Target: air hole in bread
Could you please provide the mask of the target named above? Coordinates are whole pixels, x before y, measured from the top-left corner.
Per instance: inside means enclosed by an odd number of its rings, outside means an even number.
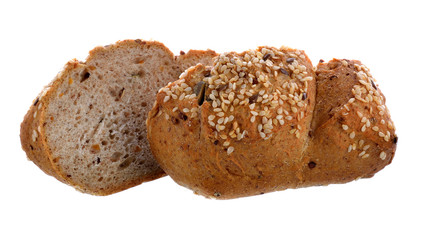
[[[111,157],[112,158],[110,158],[112,162],[116,162],[121,158],[119,157],[123,154],[119,152],[114,152]]]
[[[121,88],[118,92],[117,97],[116,95],[115,101],[119,101],[122,97],[124,93],[125,89],[126,88]]]
[[[87,80],[90,76],[90,73],[86,70],[88,69],[85,69],[82,74],[82,77],[80,82],[83,82]]]
[[[119,165],[119,170],[125,169],[126,168],[135,160],[135,156],[130,156],[132,157],[129,157],[121,163]]]

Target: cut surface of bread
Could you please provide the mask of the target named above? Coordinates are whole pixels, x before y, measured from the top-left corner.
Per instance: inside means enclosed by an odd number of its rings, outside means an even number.
[[[96,195],[108,195],[165,175],[153,157],[146,136],[146,120],[149,110],[152,108],[157,90],[169,82],[175,81],[186,67],[199,63],[208,64],[215,55],[214,51],[191,51],[181,56],[175,56],[162,43],[138,40],[124,40],[112,45],[92,49],[85,63],[74,60],[67,63],[63,69],[35,100],[21,125],[21,138],[22,146],[28,157],[45,172],[63,182],[72,185],[80,191]]]

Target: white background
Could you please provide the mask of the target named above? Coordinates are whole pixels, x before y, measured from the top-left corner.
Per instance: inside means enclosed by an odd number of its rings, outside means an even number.
[[[425,223],[424,172],[425,168],[424,143],[424,69],[425,39],[423,35],[425,25],[424,8],[419,1],[315,1],[309,2],[293,0],[272,2],[263,0],[251,2],[221,1],[196,2],[178,1],[169,2],[155,1],[97,1],[0,1],[1,132],[0,203],[0,239],[233,239],[425,239],[424,227]],[[397,128],[399,143],[393,163],[370,179],[356,181],[348,184],[292,190],[227,201],[207,200],[176,184],[168,176],[108,197],[97,197],[80,193],[45,174],[26,158],[19,141],[19,125],[32,101],[43,87],[50,81],[67,61],[73,58],[84,60],[89,50],[98,45],[106,45],[119,40],[136,38],[160,40],[176,54],[181,50],[210,48],[219,51],[240,51],[262,45],[280,46],[285,45],[306,50],[314,65],[321,59],[344,58],[359,59],[370,68],[387,98],[387,103]]]

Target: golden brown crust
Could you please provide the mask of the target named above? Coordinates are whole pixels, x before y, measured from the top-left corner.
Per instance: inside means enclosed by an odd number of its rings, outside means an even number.
[[[191,68],[177,81],[168,85],[158,93],[156,103],[148,118],[148,137],[152,151],[163,169],[178,183],[203,196],[224,199],[247,196],[285,189],[347,182],[360,178],[370,177],[390,163],[394,156],[397,138],[394,132],[394,125],[385,106],[385,98],[377,87],[367,68],[358,61],[340,60],[335,59],[327,63],[320,63],[317,69],[317,83],[313,80],[306,94],[308,106],[305,110],[307,117],[294,122],[300,129],[300,139],[289,133],[295,124],[287,124],[273,129],[273,137],[263,140],[255,127],[250,124],[251,115],[242,109],[235,109],[234,115],[238,122],[238,126],[245,126],[249,136],[239,141],[231,141],[230,146],[235,148],[230,155],[223,150],[223,140],[213,136],[215,131],[208,125],[213,108],[211,101],[205,101],[198,107],[198,98],[180,99],[179,87],[196,87],[199,81],[209,74],[210,69],[201,65]],[[312,69],[307,57],[304,62],[298,58],[308,69]],[[239,55],[230,52],[226,57],[244,56],[245,52]],[[212,90],[206,90],[205,96],[209,96]],[[173,93],[178,100],[172,100]]]
[[[395,133],[394,125],[391,120],[390,115],[385,105],[385,99],[370,74],[368,69],[358,60],[334,59],[327,63],[319,63],[317,70],[317,98],[311,135],[312,139],[304,157],[303,178],[303,185],[326,185],[332,183],[345,183],[359,178],[370,177],[390,163],[393,159],[396,147],[397,137]]]
[[[206,57],[204,56],[208,56],[211,58],[218,56],[216,55],[218,54],[214,51],[210,49],[206,49],[208,50],[190,50],[186,53],[185,53],[182,51],[181,51],[179,56],[177,56],[178,60],[181,61],[189,61],[192,59],[198,59]]]
[[[21,124],[21,130],[20,135],[22,147],[26,153],[28,158],[47,174],[52,176],[64,183],[66,183],[76,188],[77,190],[95,195],[107,195],[121,191],[140,184],[140,183],[156,179],[166,175],[160,168],[138,179],[132,181],[128,181],[118,187],[106,190],[101,189],[97,190],[88,190],[86,186],[77,184],[72,178],[67,176],[61,168],[60,163],[53,156],[44,132],[44,125],[46,121],[45,111],[50,102],[55,100],[59,86],[68,79],[69,74],[79,68],[87,68],[85,64],[74,59],[66,64],[64,68],[46,88],[40,94],[33,103]],[[147,48],[153,47],[160,48],[172,59],[174,59],[173,53],[161,43],[153,41],[138,40],[129,40],[119,41],[115,44],[103,47],[97,47],[90,51],[89,55],[85,61],[88,62],[95,58],[100,57],[109,51],[119,48],[132,48],[136,47]],[[198,58],[208,59],[213,55],[213,51],[190,51],[189,57],[194,55]]]
[[[33,102],[21,125],[20,135],[22,148],[26,153],[29,160],[31,160],[41,169],[47,174],[52,176],[64,183],[69,183],[58,171],[58,169],[54,166],[53,161],[49,156],[50,156],[43,129],[44,117],[45,110],[50,101],[52,94],[50,93],[61,84],[63,80],[61,77],[63,73],[68,72],[77,67],[78,63],[75,59],[66,64],[63,70],[52,80],[50,84],[46,86]]]
[[[245,55],[252,52],[228,53],[217,59],[212,71],[201,65],[191,68],[180,80],[165,87],[157,96],[157,101],[148,118],[148,135],[153,153],[164,170],[178,183],[204,196],[225,199],[252,195],[289,188],[295,188],[300,180],[298,168],[300,157],[305,148],[305,140],[308,134],[314,103],[315,90],[314,75],[310,61],[303,52],[290,49],[279,50],[271,48],[271,52],[262,52],[266,47],[260,47],[255,54],[266,60],[272,59],[276,66],[283,65],[272,70],[270,75],[266,74],[268,66],[261,70],[259,66],[247,65],[246,75],[254,74],[258,71],[265,71],[264,75],[257,75],[258,79],[254,77],[253,84],[253,93],[245,98],[239,98],[238,103],[231,97],[234,109],[219,104],[222,110],[215,106],[213,101],[205,100],[198,109],[198,98],[191,98],[180,101],[172,100],[167,92],[180,87],[194,89],[207,75],[218,76],[213,71],[224,71],[227,59],[234,59],[234,63],[238,64],[237,58],[242,62]],[[304,67],[304,77],[309,77],[308,88],[306,81],[294,80],[295,76],[289,66],[293,62]],[[215,89],[221,94],[227,88],[217,84],[212,88],[208,87],[204,94],[213,98],[212,94]],[[270,77],[270,83],[284,95],[283,99],[289,102],[279,101],[279,95],[264,78]],[[232,132],[239,129],[243,136],[232,136]],[[299,105],[289,105],[295,95]],[[223,118],[231,118],[228,123],[221,124]],[[297,85],[292,87],[284,85],[286,81]],[[272,122],[261,124],[263,117]],[[213,86],[215,81],[210,79],[207,86]],[[178,91],[169,94],[176,94],[177,98],[183,95]],[[267,94],[273,97],[269,106]],[[236,87],[235,96],[239,95],[240,88]],[[221,103],[226,103],[228,97],[224,96]],[[217,132],[217,126],[225,128]],[[259,125],[265,126],[259,131]],[[274,148],[279,145],[279,152]],[[226,112],[221,117],[220,112]],[[250,121],[254,116],[256,121]],[[269,86],[264,89],[263,84]],[[283,120],[281,125],[278,120]],[[221,58],[225,63],[221,64]],[[229,75],[229,79],[235,76]]]

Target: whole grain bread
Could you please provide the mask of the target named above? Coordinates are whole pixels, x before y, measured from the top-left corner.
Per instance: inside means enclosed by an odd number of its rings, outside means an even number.
[[[393,122],[385,105],[385,99],[367,68],[358,61],[340,60],[335,59],[327,63],[320,63],[315,71],[305,52],[285,47],[278,49],[270,47],[260,47],[238,54],[233,52],[219,55],[211,66],[198,65],[189,69],[176,81],[162,88],[158,93],[156,102],[148,117],[148,137],[152,151],[163,170],[180,185],[190,188],[196,193],[208,197],[225,199],[248,196],[286,189],[345,182],[364,177],[370,177],[390,163],[394,155],[397,139]]]
[[[190,66],[200,63],[209,65],[216,54],[213,50],[201,51],[190,51],[184,55],[176,56],[160,42],[136,40],[124,40],[112,45],[97,47],[91,51],[85,62],[74,60],[69,61],[64,68],[33,102],[21,125],[21,144],[28,157],[46,173],[70,185],[83,192],[98,195],[108,195],[166,175],[153,158],[146,136],[146,120],[148,112],[152,107],[158,88],[177,79],[183,70]]]

